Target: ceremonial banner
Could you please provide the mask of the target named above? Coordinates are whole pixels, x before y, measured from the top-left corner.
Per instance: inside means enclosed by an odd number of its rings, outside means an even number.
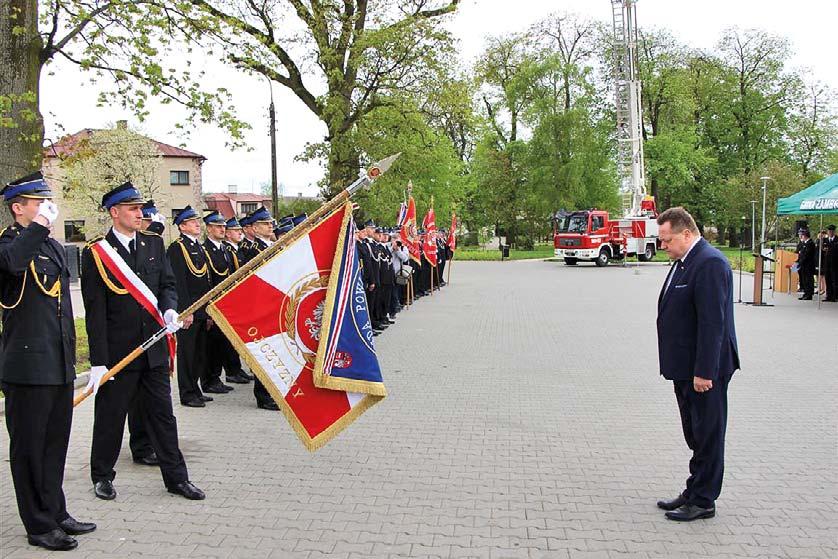
[[[452,212],[451,224],[448,236],[447,243],[451,251],[454,252],[456,249],[456,235],[457,219],[456,214]]]
[[[423,220],[423,227],[426,231],[422,245],[422,250],[426,259],[433,267],[437,267],[437,251],[436,236],[435,213],[432,206]]]
[[[404,246],[407,247],[411,259],[418,263],[421,261],[421,248],[417,238],[416,227],[416,208],[414,199],[411,194],[409,198],[404,220],[401,226],[400,233],[400,238]]]
[[[359,274],[357,252],[353,238],[352,205],[348,203],[315,225],[305,234],[254,268],[249,275],[208,306],[208,312],[266,387],[305,446],[311,451],[320,448],[386,395],[372,340],[372,331],[363,286],[358,297]]]
[[[396,227],[401,228],[404,223],[406,217],[407,211],[407,205],[405,202],[401,202],[399,210],[397,214]]]

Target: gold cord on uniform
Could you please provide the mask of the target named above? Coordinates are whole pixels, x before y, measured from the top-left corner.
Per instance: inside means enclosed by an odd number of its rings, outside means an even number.
[[[215,275],[222,277],[229,275],[229,268],[222,273],[217,270],[214,266],[211,258],[209,253],[205,247],[201,247],[204,252],[206,257],[207,263],[212,270]]]
[[[180,238],[176,242],[180,245],[183,255],[186,264],[189,270],[193,275],[197,277],[201,277],[207,274],[208,267],[205,263],[201,268],[197,268],[194,264],[187,249]]]

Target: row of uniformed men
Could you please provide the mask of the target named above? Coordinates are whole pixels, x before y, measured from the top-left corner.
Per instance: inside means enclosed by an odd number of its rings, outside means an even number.
[[[215,213],[206,218],[208,241],[199,243],[201,217],[188,207],[174,219],[182,235],[166,249],[161,235],[162,221],[151,206],[130,183],[125,183],[103,195],[102,204],[113,224],[103,239],[89,243],[82,254],[82,293],[92,369],[88,386],[96,394],[90,462],[94,494],[105,501],[117,498],[113,482],[127,415],[131,415],[132,451],[136,462],[159,465],[166,490],[192,500],[205,499],[205,494],[190,481],[179,443],[171,396],[169,347],[165,339],[157,342],[110,380],[102,384],[105,373],[159,330],[159,317],[144,309],[139,299],[155,302],[168,333],[178,336],[178,376],[181,400],[185,405],[203,405],[205,391],[226,390],[220,381],[220,368],[226,368],[228,381],[250,382],[225,338],[219,335],[203,310],[180,321],[177,310],[183,310],[215,284],[271,243],[275,228],[263,207],[244,221],[245,239],[239,224],[226,222]],[[0,193],[15,222],[0,233],[0,305],[3,311],[0,344],[0,385],[5,397],[11,473],[19,511],[30,544],[52,550],[70,550],[79,545],[74,536],[96,530],[96,524],[76,521],[68,512],[62,488],[72,417],[76,354],[76,341],[69,285],[70,275],[62,246],[48,235],[59,213],[41,173],[34,173],[6,185]],[[262,386],[255,385],[258,406],[268,409],[278,409]],[[92,244],[98,242],[110,262],[106,263]]]
[[[435,234],[437,252],[437,266],[432,266],[421,250],[417,260],[410,257],[408,249],[399,238],[397,229],[377,227],[373,220],[369,220],[356,233],[356,244],[362,267],[362,275],[366,291],[371,321],[374,335],[378,335],[390,325],[395,323],[395,316],[407,302],[409,298],[420,298],[445,285],[444,274],[446,262],[452,255],[444,229]],[[420,247],[424,240],[425,231],[419,231]]]

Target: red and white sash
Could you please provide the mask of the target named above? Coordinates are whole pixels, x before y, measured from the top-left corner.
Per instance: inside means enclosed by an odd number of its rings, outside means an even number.
[[[103,238],[90,246],[108,270],[140,305],[154,318],[161,327],[165,326],[164,318],[158,307],[158,301],[156,296],[136,274],[108,241]],[[174,371],[174,361],[176,353],[176,343],[175,336],[167,333],[167,340],[169,352],[169,361],[170,371]]]

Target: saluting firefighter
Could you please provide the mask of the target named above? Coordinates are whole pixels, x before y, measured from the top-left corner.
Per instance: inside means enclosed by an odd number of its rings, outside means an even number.
[[[202,387],[205,392],[225,393],[231,391],[232,387],[225,385],[221,382],[221,371],[223,366],[226,373],[226,381],[246,385],[250,380],[239,376],[240,368],[240,362],[231,367],[231,354],[236,355],[232,345],[216,324],[212,324],[208,332],[208,365],[202,381]],[[217,211],[213,211],[204,217],[206,233],[206,239],[203,246],[208,257],[212,287],[217,286],[238,268],[238,256],[225,245],[227,220]]]
[[[72,419],[73,383],[75,376],[75,334],[69,284],[69,272],[61,245],[49,236],[51,227],[58,215],[58,208],[50,199],[54,196],[39,171],[8,184],[1,190],[4,200],[15,222],[0,233],[0,306],[2,310],[2,333],[0,339],[0,386],[5,396],[11,474],[19,512],[30,544],[52,550],[72,550],[79,544],[73,536],[96,530],[95,524],[79,522],[68,514],[62,485]]]
[[[253,234],[253,239],[250,244],[250,249],[247,253],[246,260],[248,261],[258,254],[266,249],[272,244],[271,235],[273,232],[273,220],[266,208],[261,207],[246,218],[246,225],[242,224],[246,235],[249,227]],[[254,394],[258,408],[275,411],[279,409],[278,405],[271,397],[267,390],[260,380],[257,377],[254,381]],[[242,261],[242,265],[246,262]]]
[[[163,240],[159,235],[142,230],[142,197],[129,181],[103,195],[102,206],[110,215],[112,226],[104,238],[89,242],[82,254],[82,293],[86,310],[85,319],[90,351],[91,377],[88,385],[96,394],[91,452],[91,476],[96,497],[110,501],[118,495],[113,484],[116,474],[114,468],[119,456],[127,413],[133,400],[139,398],[138,410],[158,460],[164,483],[168,491],[193,500],[204,499],[204,493],[189,481],[186,465],[178,443],[177,424],[172,407],[170,378],[171,356],[167,339],[157,342],[101,387],[102,376],[124,357],[156,333],[162,321],[171,335],[181,327],[176,310],[178,299],[172,270],[166,258]]]
[[[199,240],[201,229],[201,218],[191,206],[187,206],[174,218],[174,224],[179,228],[180,236],[168,246],[166,255],[174,274],[177,292],[179,312],[184,310],[209,291],[211,284],[206,255]],[[205,309],[201,308],[193,314],[194,323],[192,327],[178,332],[177,349],[177,372],[180,401],[182,405],[189,407],[205,407],[205,402],[212,401],[212,397],[204,395],[199,384],[207,366],[206,351],[208,330],[211,324]]]

